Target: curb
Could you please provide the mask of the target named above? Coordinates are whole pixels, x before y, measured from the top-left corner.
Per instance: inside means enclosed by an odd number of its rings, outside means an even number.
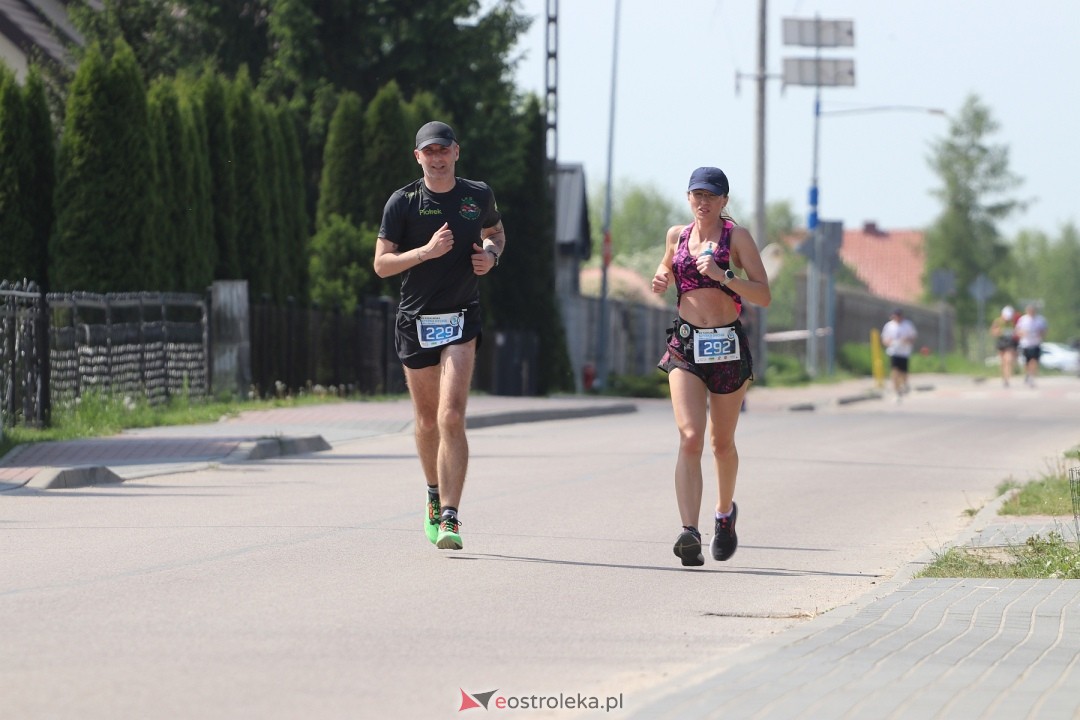
[[[315,435],[296,438],[286,437],[265,438],[251,442],[241,443],[234,451],[219,462],[225,463],[267,459],[289,455],[298,455],[329,450],[333,447],[320,435]]]
[[[502,425],[535,422],[550,421],[632,413],[637,412],[637,406],[633,403],[621,403],[604,406],[599,406],[576,408],[537,409],[484,414],[466,418],[466,429],[478,429]]]
[[[97,485],[121,483],[124,479],[105,466],[77,466],[66,468],[48,468],[36,474],[24,487],[42,490],[57,489],[69,489]]]
[[[333,447],[320,435],[293,438],[289,437],[266,438],[250,442],[241,443],[225,458],[189,462],[182,470],[173,465],[162,465],[160,472],[140,473],[139,478],[193,471],[206,468],[216,464],[268,459],[284,456],[306,454],[328,450]],[[99,465],[86,465],[62,468],[48,467],[39,472],[22,487],[35,490],[69,489],[107,484],[118,484],[130,479],[121,476],[108,467]]]
[[[788,407],[788,411],[815,411],[818,406],[834,404],[839,405],[845,405],[870,400],[880,400],[884,398],[884,394],[878,391],[871,390],[860,394],[840,397],[835,400],[831,400],[817,403],[809,402],[794,404]]]

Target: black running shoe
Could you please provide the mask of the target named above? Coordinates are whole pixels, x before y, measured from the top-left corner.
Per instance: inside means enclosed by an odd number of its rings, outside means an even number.
[[[683,566],[699,566],[704,564],[704,559],[702,554],[700,533],[696,529],[684,527],[683,531],[678,537],[674,545],[674,554],[681,559]]]
[[[711,552],[714,559],[718,561],[726,561],[735,554],[738,545],[738,541],[735,527],[737,516],[737,505],[732,502],[732,510],[729,517],[716,520],[714,537],[711,543]]]

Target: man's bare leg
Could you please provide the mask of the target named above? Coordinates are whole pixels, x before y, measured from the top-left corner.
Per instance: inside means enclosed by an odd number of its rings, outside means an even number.
[[[455,524],[446,533],[447,527],[436,530],[428,524],[429,538],[441,548],[461,548],[460,537],[457,533],[456,514],[461,498],[468,462],[468,445],[465,430],[465,415],[475,359],[476,340],[462,344],[449,346],[442,351],[439,365],[420,369],[406,369],[406,377],[414,407],[415,438],[418,454],[430,494],[433,487],[438,487],[438,507],[443,514],[450,509]],[[434,505],[429,500],[429,512]]]

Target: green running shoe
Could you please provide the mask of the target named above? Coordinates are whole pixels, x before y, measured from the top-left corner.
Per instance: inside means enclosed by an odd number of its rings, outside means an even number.
[[[441,517],[438,529],[438,534],[436,542],[436,546],[441,549],[448,549],[457,550],[463,547],[462,539],[459,533],[460,523],[456,516],[450,516],[449,515]]]
[[[437,496],[433,498],[429,492],[426,507],[426,514],[424,522],[424,527],[427,537],[432,544],[436,543],[439,532],[439,522],[441,511],[441,507],[439,499]]]

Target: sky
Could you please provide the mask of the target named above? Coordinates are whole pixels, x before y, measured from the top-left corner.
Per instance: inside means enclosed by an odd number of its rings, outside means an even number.
[[[822,57],[855,60],[855,87],[823,88],[818,147],[819,218],[856,228],[871,220],[883,229],[922,229],[940,214],[941,202],[930,193],[941,184],[927,162],[934,144],[946,138],[951,118],[974,93],[1000,126],[987,140],[1008,147],[1010,170],[1022,179],[1012,197],[1031,201],[1028,210],[999,225],[1006,237],[1029,228],[1057,237],[1065,223],[1080,225],[1080,41],[1080,3],[1076,0],[907,0],[903,3],[856,0],[769,0],[768,7],[766,70],[779,75],[785,58],[813,57],[813,48],[782,45],[783,18],[850,20],[854,23],[855,46],[822,50]],[[748,214],[739,223],[753,228],[755,79],[743,77],[756,71],[758,0],[620,0],[611,173],[616,189],[623,182],[651,185],[682,208],[689,176],[698,165],[719,166],[729,176],[732,200]],[[547,5],[558,5],[558,161],[583,164],[590,192],[599,192],[607,179],[616,0],[519,0],[521,11],[536,20],[510,55],[521,58],[516,70],[517,87],[544,97]],[[805,225],[813,167],[814,89],[766,81],[766,202],[789,200],[797,217]]]

